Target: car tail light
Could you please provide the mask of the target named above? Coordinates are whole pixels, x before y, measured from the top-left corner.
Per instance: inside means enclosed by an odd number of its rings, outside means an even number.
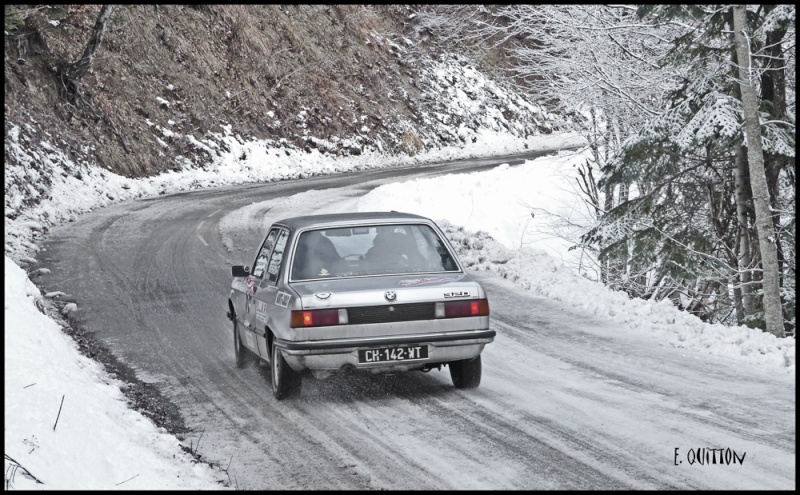
[[[305,327],[330,326],[348,323],[347,312],[345,309],[325,309],[323,310],[317,310],[295,311],[291,311],[291,327]]]
[[[488,299],[478,299],[476,300],[452,301],[436,303],[436,318],[452,318],[478,316],[489,316],[489,308]]]

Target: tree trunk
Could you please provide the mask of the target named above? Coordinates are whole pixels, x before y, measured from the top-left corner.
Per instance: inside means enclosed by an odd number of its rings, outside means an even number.
[[[767,103],[766,108],[770,116],[770,120],[787,120],[786,79],[786,62],[783,52],[783,41],[787,33],[787,27],[783,26],[766,33],[766,44],[764,51],[768,55],[765,69],[761,79],[761,96],[763,101]],[[773,222],[777,231],[780,227],[780,214],[778,207],[779,185],[779,178],[781,170],[789,167],[794,161],[785,156],[774,154],[766,154],[765,159],[765,169],[770,196],[770,203],[773,210]],[[785,268],[785,259],[781,243],[781,236],[776,236],[776,243],[780,278],[779,283],[782,288]],[[769,5],[764,7],[765,17],[777,6]]]
[[[739,66],[739,84],[741,90],[745,129],[747,135],[748,159],[757,233],[762,263],[762,280],[766,330],[777,337],[784,337],[784,327],[779,285],[779,270],[775,240],[776,236],[774,229],[770,206],[770,197],[765,174],[757,96],[752,81],[749,47],[749,43],[744,34],[747,29],[746,14],[746,5],[734,5],[733,10],[734,38]]]
[[[735,154],[735,162],[736,166],[735,177],[736,201],[739,245],[738,256],[738,268],[741,280],[742,309],[745,316],[750,316],[755,312],[756,304],[754,292],[752,272],[753,262],[751,236],[747,207],[750,197],[750,188],[748,182],[748,163],[746,159],[744,147],[737,144]]]
[[[87,72],[93,63],[95,58],[96,53],[101,44],[104,33],[105,25],[113,10],[114,5],[108,4],[102,6],[101,10],[96,21],[92,34],[80,58],[66,67],[65,76],[74,81],[80,80]]]

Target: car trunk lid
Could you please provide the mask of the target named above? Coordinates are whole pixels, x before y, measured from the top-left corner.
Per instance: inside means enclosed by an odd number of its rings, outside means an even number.
[[[298,282],[290,284],[300,297],[303,310],[331,308],[362,308],[391,305],[413,312],[423,308],[422,304],[459,298],[463,299],[485,297],[477,283],[464,273],[450,273],[446,274],[421,274],[354,278]],[[352,313],[359,314],[358,309]]]

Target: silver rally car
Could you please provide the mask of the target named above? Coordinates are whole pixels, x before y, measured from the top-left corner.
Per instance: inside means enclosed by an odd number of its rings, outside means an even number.
[[[273,395],[279,400],[300,393],[301,373],[308,368],[318,376],[334,370],[355,369],[373,372],[424,371],[448,366],[455,388],[477,388],[481,378],[481,352],[486,344],[494,341],[495,331],[489,329],[489,304],[483,289],[464,271],[446,237],[432,220],[421,216],[395,212],[376,212],[302,216],[273,223],[255,254],[253,266],[232,266],[233,280],[228,303],[228,316],[232,323],[236,366],[241,367],[258,358],[270,364]]]

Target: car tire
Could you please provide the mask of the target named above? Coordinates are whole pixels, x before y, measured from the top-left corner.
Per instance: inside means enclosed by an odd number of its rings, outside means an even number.
[[[273,395],[278,400],[282,400],[287,397],[299,395],[301,388],[302,379],[300,373],[294,371],[286,362],[277,346],[273,345],[270,365],[271,371],[271,378]]]
[[[242,343],[237,321],[234,316],[233,325],[234,351],[235,353],[235,363],[237,368],[243,368],[253,361],[253,355]]]
[[[481,361],[481,356],[479,355],[474,358],[465,360],[455,361],[448,363],[452,380],[455,388],[464,389],[476,388],[480,385],[482,368]]]

